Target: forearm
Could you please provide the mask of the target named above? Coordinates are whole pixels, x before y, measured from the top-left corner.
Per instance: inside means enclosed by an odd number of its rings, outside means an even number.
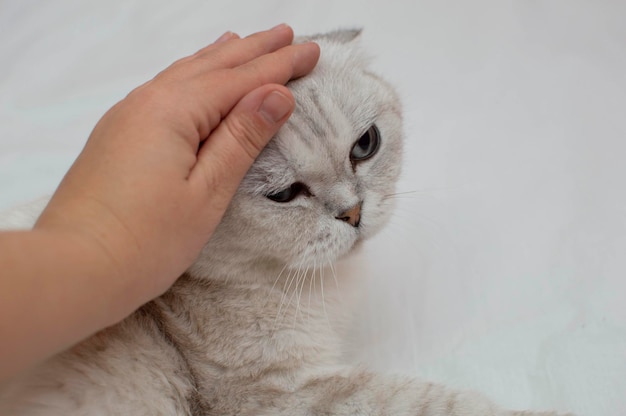
[[[135,302],[136,283],[119,272],[101,251],[95,249],[78,236],[44,230],[0,232],[0,302],[2,312],[0,316],[0,381],[37,362],[70,346],[93,333],[122,319],[136,307]]]

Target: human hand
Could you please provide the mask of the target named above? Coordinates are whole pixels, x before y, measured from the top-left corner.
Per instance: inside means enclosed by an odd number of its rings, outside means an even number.
[[[212,44],[192,55],[177,61],[150,81],[135,90],[105,114],[95,128],[82,152],[65,177],[35,226],[35,230],[45,230],[65,235],[98,252],[106,268],[126,286],[122,291],[128,298],[119,302],[126,306],[115,319],[120,319],[142,303],[164,292],[193,261],[216,227],[243,177],[259,152],[288,118],[295,105],[292,95],[283,84],[312,70],[319,56],[319,47],[312,43],[291,46],[293,32],[287,25],[280,25],[272,30],[258,33],[243,39],[229,32]]]

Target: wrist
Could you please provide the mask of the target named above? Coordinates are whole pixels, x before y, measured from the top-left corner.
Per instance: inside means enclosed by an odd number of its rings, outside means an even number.
[[[50,272],[60,287],[49,289],[66,292],[66,296],[59,296],[77,312],[83,313],[89,317],[86,323],[95,331],[116,323],[123,319],[136,308],[136,285],[129,274],[114,258],[103,243],[89,234],[76,230],[50,229],[44,226],[35,228],[32,232],[38,239],[51,248],[51,256],[44,264],[51,264]]]
[[[151,298],[153,289],[148,286],[141,270],[136,265],[139,254],[135,246],[121,233],[113,222],[100,221],[97,226],[90,224],[82,224],[78,221],[66,222],[44,211],[32,232],[40,239],[50,246],[57,259],[51,272],[56,273],[62,271],[66,275],[56,277],[59,281],[67,285],[65,289],[69,291],[76,302],[76,310],[81,310],[90,315],[95,329],[100,329],[119,322]],[[75,213],[69,211],[73,218],[81,218]]]
[[[6,270],[0,276],[0,302],[3,306],[3,313],[0,317],[0,355],[16,357],[7,368],[0,369],[0,378],[8,376],[67,348],[98,331],[121,320],[135,309],[134,296],[127,295],[133,290],[134,283],[118,273],[100,249],[82,235],[58,230],[49,230],[44,227],[28,231],[0,232],[0,262]]]

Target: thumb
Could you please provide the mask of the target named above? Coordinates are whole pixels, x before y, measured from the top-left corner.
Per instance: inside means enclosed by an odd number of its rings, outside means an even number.
[[[295,107],[295,101],[291,93],[284,85],[268,84],[254,90],[242,98],[211,134],[200,149],[196,164],[190,174],[190,181],[201,187],[200,192],[208,193],[212,208],[225,210],[241,181],[256,158],[267,143],[287,120]]]

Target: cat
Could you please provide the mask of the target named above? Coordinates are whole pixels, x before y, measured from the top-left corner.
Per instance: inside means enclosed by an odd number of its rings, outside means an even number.
[[[0,415],[45,415],[84,416],[103,415],[387,415],[474,416],[553,415],[557,414],[505,411],[477,393],[451,391],[437,384],[396,376],[381,375],[341,364],[341,335],[350,319],[345,282],[339,285],[332,264],[383,228],[392,213],[394,191],[400,171],[403,144],[402,109],[398,95],[387,82],[369,71],[358,42],[359,30],[344,30],[310,37],[322,47],[321,59],[312,74],[289,83],[298,105],[290,119],[262,152],[242,182],[223,219],[195,263],[166,294],[145,305],[118,325],[105,329],[4,388],[0,395]]]

